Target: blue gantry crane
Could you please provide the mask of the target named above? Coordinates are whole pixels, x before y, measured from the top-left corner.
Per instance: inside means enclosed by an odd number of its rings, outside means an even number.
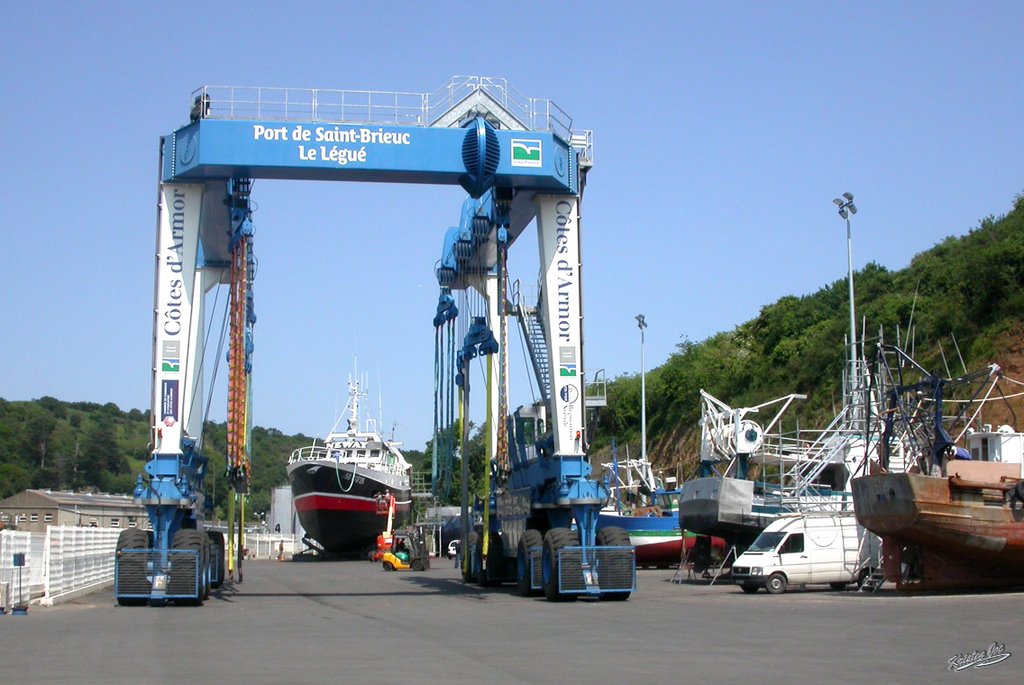
[[[489,311],[446,357],[434,362],[465,381],[437,401],[434,412],[444,418],[469,398],[468,364],[473,355],[504,359],[507,247],[535,218],[543,254],[543,325],[550,368],[548,405],[520,409],[508,416],[503,364],[487,392],[493,401],[493,486],[485,511],[482,552],[496,556],[491,564],[478,554],[468,574],[490,582],[508,577],[520,552],[519,566],[529,565],[530,591],[543,587],[553,599],[583,592],[625,597],[635,584],[630,547],[595,536],[596,511],[608,496],[602,485],[591,479],[585,439],[579,240],[579,205],[591,148],[590,132],[573,130],[571,118],[551,101],[523,97],[500,78],[456,77],[432,94],[204,86],[191,95],[189,122],[161,138],[153,329],[151,453],[135,491],[135,500],[146,505],[153,530],[126,529],[118,541],[114,593],[121,604],[202,603],[211,589],[229,578],[242,579],[244,500],[250,481],[255,261],[251,194],[256,178],[461,185],[470,197],[437,272],[443,296],[464,287],[478,287],[489,296]],[[208,462],[202,453],[207,295],[220,285],[229,288],[227,481],[231,486],[228,536],[207,530],[204,478]],[[438,326],[451,326],[457,311],[438,306]]]

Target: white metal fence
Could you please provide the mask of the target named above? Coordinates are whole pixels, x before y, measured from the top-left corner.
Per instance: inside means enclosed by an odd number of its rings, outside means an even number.
[[[46,533],[32,533],[17,531],[0,531],[0,606],[5,608],[37,602],[46,605],[62,602],[113,582],[115,548],[120,529],[87,527],[48,526]],[[15,554],[24,554],[24,567],[14,567]]]
[[[116,543],[122,529],[89,527],[48,526],[46,533],[0,530],[0,608],[7,610],[12,607],[38,603],[47,606],[69,600],[113,583]],[[247,533],[244,541],[248,559],[276,559],[283,549],[284,558],[289,559],[303,547],[297,537],[289,536]],[[24,554],[24,567],[14,567],[15,554]]]
[[[294,554],[302,549],[302,545],[297,537],[278,534],[245,533],[244,546],[247,551],[246,558],[255,559],[276,559],[282,552],[282,544],[284,559],[290,559]]]
[[[45,596],[42,603],[47,604],[80,595],[103,586],[113,581],[116,544],[121,529],[77,527],[48,527],[44,561],[45,579]]]
[[[21,605],[27,605],[31,599],[43,595],[43,563],[44,535],[15,531],[0,531],[0,607],[7,609]],[[24,567],[14,567],[14,557],[24,553]]]

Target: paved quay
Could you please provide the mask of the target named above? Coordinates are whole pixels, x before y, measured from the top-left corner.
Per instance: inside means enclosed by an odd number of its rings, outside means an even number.
[[[387,573],[371,562],[302,563],[251,561],[244,566],[244,582],[226,585],[201,607],[118,607],[109,589],[54,608],[32,607],[27,616],[0,616],[0,684],[272,683],[588,684],[683,683],[806,684],[1018,683],[1024,670],[1024,593],[909,596],[886,591],[873,595],[825,590],[747,596],[729,584],[671,583],[673,571],[639,571],[639,589],[628,602],[579,601],[561,604],[518,597],[510,586],[492,590],[463,585],[451,562],[441,558],[427,573]],[[995,643],[1011,655],[989,667],[949,671],[950,658],[988,650]]]

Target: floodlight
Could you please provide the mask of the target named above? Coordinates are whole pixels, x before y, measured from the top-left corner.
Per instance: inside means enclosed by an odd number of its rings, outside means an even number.
[[[852,194],[848,192],[843,192],[843,197],[848,201],[852,202],[854,198]]]

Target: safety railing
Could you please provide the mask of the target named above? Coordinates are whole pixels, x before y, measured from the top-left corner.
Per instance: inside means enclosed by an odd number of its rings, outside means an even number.
[[[120,557],[120,561],[115,565],[114,584],[114,595],[120,598],[129,598],[148,599],[153,591],[153,578],[155,574],[162,572],[160,566],[160,554],[149,549],[123,549],[117,553]],[[180,576],[183,564],[179,564],[178,572]],[[186,550],[196,558],[195,552],[191,550]],[[196,596],[194,591],[191,596]],[[193,579],[193,589],[195,584]]]
[[[111,585],[115,579],[115,559],[116,545],[121,529],[88,527],[50,526],[44,534],[5,530],[0,532],[0,608],[38,603],[44,605],[53,605]],[[264,559],[290,558],[301,546],[296,536],[247,533],[245,540],[247,558]],[[13,565],[14,554],[24,554],[25,565],[19,569]],[[141,582],[137,576],[134,582]]]
[[[497,103],[528,130],[551,132],[576,149],[584,165],[592,164],[593,136],[590,130],[573,131],[573,118],[551,100],[525,97],[507,83],[506,79],[480,76],[456,76],[431,94],[381,91],[208,85],[197,89],[191,93],[190,112],[193,121],[204,119],[291,121],[412,126],[430,127],[457,105],[480,90]]]
[[[192,118],[277,120],[286,121],[316,121],[342,123],[425,126],[426,95],[413,93],[234,86],[204,86],[192,93]]]
[[[20,531],[0,531],[0,604],[26,604],[37,601],[49,605],[105,585],[113,579],[113,557],[119,529],[76,527],[49,527],[44,533],[32,533]],[[24,554],[24,566],[20,568],[12,566],[15,553]]]
[[[44,589],[42,560],[43,556],[43,535],[25,532],[0,530],[0,607],[6,610],[12,607],[28,605],[30,601],[43,595]],[[24,566],[14,566],[16,554],[23,560]]]
[[[341,449],[325,446],[312,445],[299,448],[293,451],[289,459],[289,464],[308,461],[331,460],[338,464],[352,465],[400,476],[405,475],[406,467],[399,463],[386,451],[374,450],[369,456],[353,457],[350,449]]]
[[[82,593],[94,588],[99,588],[110,582],[114,572],[114,553],[120,529],[110,528],[63,527],[49,527],[46,535],[46,556],[44,560],[46,582],[44,604],[51,604],[69,595]]]
[[[197,550],[187,549],[174,549],[166,551],[166,563],[161,552],[148,549],[123,549],[117,553],[119,560],[116,565],[114,577],[114,594],[120,599],[148,599],[154,594],[155,580],[161,577],[165,578],[161,597],[165,599],[193,599],[199,597],[200,581],[200,555]]]
[[[530,585],[533,590],[543,590],[543,548],[539,546],[528,548],[527,554],[528,554],[527,562],[529,566]]]
[[[568,142],[572,136],[572,117],[550,100],[527,97],[509,85],[506,79],[480,76],[455,76],[449,82],[433,93],[427,96],[427,122],[435,122],[454,107],[477,91],[481,91],[491,98],[528,129],[551,131]]]
[[[584,391],[585,407],[602,407],[607,406],[607,381],[604,369],[600,369],[586,380]]]
[[[301,547],[300,537],[276,534],[246,533],[245,540],[246,557],[254,559],[277,559],[282,556],[286,559],[290,559]]]
[[[564,547],[557,550],[559,592],[570,594],[587,593],[597,591],[636,591],[635,562],[635,547],[608,547]],[[589,565],[584,564],[584,551]]]

